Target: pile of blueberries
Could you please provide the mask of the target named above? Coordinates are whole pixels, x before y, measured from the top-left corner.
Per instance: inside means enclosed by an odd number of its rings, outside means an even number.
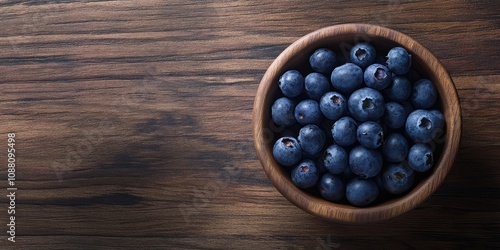
[[[291,173],[291,179],[297,187],[321,195],[324,199],[334,202],[347,202],[356,206],[366,206],[374,203],[381,194],[396,196],[409,192],[416,183],[416,174],[428,172],[433,166],[435,150],[434,143],[435,139],[444,135],[444,117],[437,104],[438,94],[435,86],[430,80],[423,78],[412,68],[412,57],[403,47],[394,47],[387,52],[385,58],[369,43],[360,42],[353,45],[344,63],[339,63],[340,59],[334,51],[328,48],[319,48],[310,55],[307,69],[304,74],[294,69],[286,71],[279,79],[280,95],[272,105],[271,112],[274,123],[284,129],[277,135],[273,150],[274,159]]]

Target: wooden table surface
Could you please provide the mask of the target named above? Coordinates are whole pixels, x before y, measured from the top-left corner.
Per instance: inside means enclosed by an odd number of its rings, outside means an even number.
[[[0,156],[0,249],[375,249],[500,249],[500,67],[500,2],[495,0],[483,1],[401,1],[225,1],[136,0],[124,1],[9,1],[0,2],[0,144],[4,144]],[[269,65],[286,47],[301,36],[325,26],[353,22],[377,24],[406,33],[431,50],[447,68],[457,88],[463,112],[463,133],[458,158],[444,183],[431,198],[417,208],[399,217],[382,222],[355,225],[327,222],[304,212],[283,198],[264,174],[253,147],[251,120],[253,101],[260,80]],[[9,206],[10,202],[7,163],[8,133],[15,133],[15,243],[8,241]]]

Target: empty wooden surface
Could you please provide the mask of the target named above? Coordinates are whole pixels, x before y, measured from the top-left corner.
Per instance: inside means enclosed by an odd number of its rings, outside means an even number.
[[[500,3],[494,0],[486,1],[313,1],[157,1],[153,0],[115,1],[0,1],[0,143],[4,143],[0,161],[0,249],[380,249],[498,249],[500,233],[500,81]],[[463,133],[458,158],[445,182],[431,198],[418,208],[394,219],[377,223],[353,225],[326,222],[302,211],[283,198],[270,183],[258,162],[252,142],[251,116],[254,97],[260,79],[275,57],[296,39],[318,28],[348,22],[379,24],[403,32],[430,49],[446,66],[456,85],[463,110]],[[8,229],[7,136],[8,132],[16,132],[16,243],[8,242]]]

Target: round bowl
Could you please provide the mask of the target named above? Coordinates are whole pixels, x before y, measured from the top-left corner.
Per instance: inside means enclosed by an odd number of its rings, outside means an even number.
[[[458,150],[461,133],[461,113],[457,93],[452,80],[444,67],[432,53],[418,42],[406,35],[394,30],[378,26],[365,24],[343,24],[323,28],[306,35],[296,41],[283,51],[274,61],[267,70],[262,79],[256,94],[253,110],[253,131],[254,143],[258,157],[265,172],[277,190],[288,200],[300,208],[314,215],[328,220],[344,222],[368,222],[388,219],[402,214],[416,207],[432,195],[444,180],[452,165]],[[383,201],[372,206],[366,207],[356,207],[351,205],[331,202],[297,188],[292,182],[288,172],[283,169],[273,158],[272,149],[275,140],[274,133],[277,129],[271,119],[271,105],[279,94],[278,79],[288,69],[304,69],[307,64],[309,55],[317,48],[326,47],[334,49],[338,53],[344,53],[347,47],[361,41],[369,42],[378,50],[386,51],[395,46],[400,46],[406,49],[413,56],[412,68],[419,72],[421,76],[429,79],[436,85],[439,95],[438,103],[446,120],[445,135],[439,143],[439,154],[434,166],[418,183],[411,191],[403,196]]]

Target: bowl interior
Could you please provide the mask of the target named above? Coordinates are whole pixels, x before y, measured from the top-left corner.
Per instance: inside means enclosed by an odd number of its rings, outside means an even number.
[[[254,142],[259,159],[268,177],[280,193],[291,202],[309,213],[331,220],[349,222],[362,222],[386,219],[402,214],[410,210],[422,202],[432,194],[442,182],[449,171],[457,153],[461,131],[461,122],[458,98],[454,85],[448,73],[436,57],[419,43],[407,36],[399,32],[378,26],[362,24],[343,24],[324,28],[313,32],[299,39],[282,52],[270,66],[261,81],[255,99],[253,114],[253,122]],[[340,60],[340,64],[344,63],[350,48],[355,42],[369,42],[384,55],[391,48],[397,46],[404,47],[412,56],[412,66],[421,76],[429,79],[436,84],[439,94],[439,105],[446,119],[445,135],[434,143],[438,147],[437,160],[432,170],[422,178],[416,186],[410,192],[403,196],[381,202],[373,206],[361,208],[345,204],[332,203],[314,195],[302,191],[292,183],[288,173],[272,158],[272,148],[275,138],[274,132],[278,130],[271,120],[270,108],[274,100],[279,96],[278,79],[286,71],[290,69],[297,69],[304,75],[311,72],[307,64],[309,55],[318,48],[325,47],[334,50]]]

